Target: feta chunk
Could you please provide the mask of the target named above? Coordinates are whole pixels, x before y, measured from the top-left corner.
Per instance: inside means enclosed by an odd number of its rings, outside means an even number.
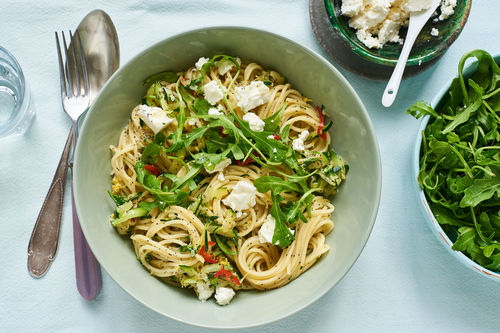
[[[240,212],[243,210],[248,209],[256,205],[256,189],[254,185],[242,180],[237,182],[232,191],[226,198],[222,200],[223,204],[235,211]]]
[[[218,69],[218,71],[220,75],[224,75],[229,71],[231,70],[234,65],[233,62],[227,59],[223,59],[218,61],[217,62],[216,60],[215,65]]]
[[[192,126],[196,125],[196,118],[192,118],[188,119],[187,124],[188,122],[188,125]]]
[[[342,1],[341,10],[342,14],[351,17],[357,15],[364,7],[363,0],[344,0]]]
[[[235,295],[235,291],[231,288],[223,287],[217,287],[216,290],[215,298],[218,304],[223,306],[229,304],[232,299]]]
[[[200,301],[204,302],[209,298],[211,297],[214,292],[213,286],[212,288],[209,283],[205,282],[197,282],[196,285],[196,292],[198,296],[198,297]]]
[[[218,180],[220,181],[224,181],[225,179],[225,177],[223,173],[221,171],[218,175]]]
[[[208,111],[208,115],[222,115],[223,113],[217,109],[212,107],[212,109],[211,107]]]
[[[268,243],[273,244],[272,241],[275,229],[275,219],[269,214],[266,219],[264,223],[261,227],[258,233],[259,241],[261,243]],[[294,234],[296,230],[289,229],[292,234]],[[279,245],[279,241],[275,241],[277,242],[273,245]]]
[[[204,94],[205,99],[212,105],[214,105],[218,102],[223,98],[224,94],[219,84],[216,80],[213,80],[203,86]]]
[[[433,36],[437,37],[439,34],[439,30],[435,28],[432,28],[430,34],[432,36]]]
[[[439,17],[439,20],[444,20],[450,17],[454,12],[454,8],[455,8],[457,4],[457,0],[442,0],[442,2],[440,8],[441,13]]]
[[[150,107],[146,105],[140,105],[137,113],[140,119],[142,119],[147,126],[153,131],[155,135],[175,120],[168,117],[166,112],[162,108],[158,107]]]
[[[250,129],[251,129],[256,132],[260,132],[264,131],[265,124],[263,120],[254,113],[250,112],[248,112],[243,116],[243,120],[249,123]]]
[[[205,168],[206,172],[207,172],[210,174],[217,172],[222,172],[225,168],[231,164],[231,160],[230,158],[226,158],[219,163],[211,170]]]
[[[428,9],[432,4],[433,0],[411,0],[413,1],[409,1],[407,6],[410,12],[416,12]]]
[[[303,151],[305,150],[305,146],[304,145],[305,141],[309,135],[309,134],[308,130],[303,130],[300,134],[298,138],[293,140],[292,143],[292,148],[296,151]]]
[[[237,106],[241,108],[245,112],[246,112],[266,103],[270,100],[270,92],[268,87],[261,81],[252,81],[249,85],[240,87],[236,87],[235,92],[236,92]]]
[[[209,59],[204,57],[201,57],[195,64],[195,66],[197,70],[201,70],[203,65],[209,61]]]

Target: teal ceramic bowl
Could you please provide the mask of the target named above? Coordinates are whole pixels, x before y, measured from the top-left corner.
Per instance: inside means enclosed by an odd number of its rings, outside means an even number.
[[[444,21],[433,23],[432,19],[426,24],[417,38],[411,52],[407,62],[407,66],[415,66],[435,59],[444,53],[457,38],[462,30],[468,18],[471,6],[471,0],[457,0],[457,5],[454,10],[454,14]],[[348,23],[349,17],[343,16],[341,12],[342,0],[324,0],[329,19],[334,30],[343,41],[346,47],[350,48],[355,54],[368,61],[378,64],[395,67],[403,46],[398,43],[387,43],[382,49],[371,49],[365,46],[356,36],[356,30],[350,27]],[[430,32],[433,27],[439,29],[439,36],[435,37],[431,36]],[[404,37],[406,34],[406,28],[400,30],[400,36]]]
[[[452,246],[458,236],[456,234],[446,233],[436,219],[432,211],[424,191],[420,187],[418,180],[418,176],[420,168],[420,160],[422,141],[422,133],[425,129],[430,119],[430,116],[425,116],[422,120],[418,130],[413,156],[413,170],[412,175],[413,181],[413,185],[420,203],[421,210],[424,215],[427,222],[433,233],[448,252],[456,259],[466,267],[472,270],[482,276],[498,282],[500,282],[500,273],[492,271],[478,264],[461,252],[453,250]],[[444,88],[442,88],[430,104],[435,109],[446,96],[453,80],[453,77]],[[472,62],[464,68],[464,78],[470,77],[477,69],[477,62]],[[500,64],[500,54],[494,57],[497,64]]]
[[[83,124],[77,147],[74,171],[74,184],[76,205],[83,231],[93,252],[104,269],[123,289],[140,302],[157,312],[176,320],[198,326],[216,328],[241,328],[266,324],[293,314],[315,301],[338,283],[356,261],[367,241],[374,224],[379,204],[381,187],[381,168],[378,144],[369,115],[355,91],[342,75],[327,61],[316,53],[285,38],[263,31],[232,27],[214,27],[187,32],[164,40],[143,51],[115,73],[102,90],[89,111]],[[136,259],[130,240],[119,236],[109,222],[109,216],[115,209],[106,192],[111,184],[110,145],[118,142],[119,134],[127,123],[132,109],[140,102],[147,88],[143,83],[144,79],[152,74],[166,70],[180,71],[191,66],[202,56],[209,56],[224,53],[255,61],[266,67],[279,71],[300,91],[318,104],[324,104],[334,122],[332,136],[334,148],[349,162],[350,168],[347,180],[333,202],[336,208],[334,213],[335,229],[327,238],[331,251],[303,275],[282,288],[265,292],[241,291],[228,306],[220,307],[212,301],[201,303],[192,291],[171,286],[150,275]]]

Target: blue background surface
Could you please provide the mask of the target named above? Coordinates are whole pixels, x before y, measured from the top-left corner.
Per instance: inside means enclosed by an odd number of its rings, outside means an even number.
[[[1,264],[0,277],[0,331],[77,332],[98,331],[201,332],[205,330],[176,322],[157,314],[135,301],[103,271],[103,288],[96,300],[87,303],[76,291],[74,272],[70,197],[67,187],[60,242],[57,257],[45,276],[38,280],[32,279],[26,270],[27,247],[31,231],[53,175],[71,124],[61,108],[54,31],[75,29],[79,21],[92,9],[101,8],[112,17],[120,38],[122,65],[149,45],[178,33],[207,26],[230,25],[258,28],[285,36],[326,56],[316,39],[310,25],[307,0],[273,1],[192,0],[150,1],[146,3],[137,0],[109,1],[25,1],[4,0],[0,5],[0,44],[12,52],[19,60],[31,85],[36,117],[26,135],[0,140],[0,213],[2,229],[0,233]],[[384,109],[380,102],[385,83],[365,79],[350,73],[334,63],[357,91],[372,118],[380,146],[383,174],[382,199],[376,223],[365,249],[352,269],[340,283],[317,302],[293,316],[266,326],[245,330],[249,332],[322,332],[396,331],[413,332],[498,332],[500,325],[500,283],[483,278],[451,257],[431,232],[418,206],[416,194],[412,192],[411,159],[419,122],[404,113],[408,106],[420,99],[431,101],[437,91],[454,75],[461,55],[471,49],[482,48],[494,54],[500,53],[499,19],[500,5],[498,1],[474,0],[467,25],[458,39],[435,65],[402,83],[396,102],[390,109]]]

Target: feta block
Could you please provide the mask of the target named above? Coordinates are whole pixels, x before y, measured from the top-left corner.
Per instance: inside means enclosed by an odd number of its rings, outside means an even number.
[[[235,211],[240,212],[243,210],[248,209],[256,205],[256,189],[254,185],[242,180],[237,182],[232,191],[226,198],[222,200],[223,204]]]
[[[219,163],[211,170],[205,168],[206,172],[210,174],[217,172],[222,172],[225,168],[231,164],[231,160],[230,158],[226,158]]]
[[[216,80],[213,80],[203,86],[204,96],[207,101],[212,105],[214,105],[218,102],[223,98],[224,94],[219,84]]]
[[[297,151],[304,151],[305,149],[305,145],[304,147],[305,141],[309,135],[309,134],[308,130],[303,130],[300,134],[298,138],[293,140],[292,143],[292,148]]]
[[[439,30],[435,28],[432,28],[430,34],[432,36],[433,36],[437,37],[439,34]]]
[[[257,107],[266,103],[270,100],[270,92],[268,87],[261,81],[252,81],[249,85],[240,87],[236,87],[235,91],[236,95],[237,102],[237,106],[241,108],[245,113]]]
[[[195,66],[197,70],[201,70],[203,65],[209,61],[210,59],[203,57],[201,57],[195,64]]]
[[[273,244],[272,241],[274,233],[275,227],[275,219],[269,214],[266,219],[264,223],[261,227],[258,233],[259,241],[261,243],[268,243]],[[296,230],[289,229],[292,234],[294,234]],[[279,241],[275,241],[277,242],[273,245],[279,245]]]
[[[156,107],[150,107],[146,105],[140,105],[137,113],[140,119],[142,119],[147,126],[156,134],[170,124],[174,119],[167,116],[167,114],[162,108]]]
[[[215,108],[210,108],[208,111],[208,115],[220,115],[224,114],[222,112]]]
[[[198,296],[199,299],[203,302],[204,302],[211,297],[214,292],[213,286],[212,288],[209,283],[205,282],[197,282],[196,285],[196,292]]]
[[[258,116],[255,113],[249,112],[243,116],[243,120],[249,123],[250,129],[254,130],[252,131],[260,132],[264,131],[265,124],[263,120]]]
[[[230,303],[235,294],[234,290],[232,288],[224,287],[217,287],[215,296],[216,302],[220,305],[226,305]]]
[[[220,75],[224,75],[229,71],[231,70],[234,65],[233,62],[227,59],[223,59],[218,61],[217,62],[216,60],[215,65],[218,69],[218,71]]]

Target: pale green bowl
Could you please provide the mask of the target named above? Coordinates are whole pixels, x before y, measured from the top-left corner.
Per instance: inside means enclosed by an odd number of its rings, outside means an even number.
[[[368,113],[354,90],[342,75],[326,60],[312,51],[282,37],[266,32],[246,28],[218,27],[192,31],[169,38],[145,50],[120,69],[107,83],[91,108],[84,122],[76,151],[74,179],[76,205],[83,231],[93,252],[104,269],[120,286],[141,303],[166,316],[193,325],[216,328],[240,328],[261,325],[286,317],[311,304],[338,283],[356,261],[367,241],[373,226],[379,205],[381,185],[381,168],[378,144]],[[209,57],[218,53],[224,53],[255,61],[266,67],[279,71],[300,91],[318,104],[324,104],[334,122],[332,132],[334,149],[349,161],[350,168],[347,181],[333,201],[336,208],[334,213],[335,229],[327,238],[331,251],[307,272],[283,288],[265,292],[241,291],[228,306],[220,307],[212,301],[200,303],[192,291],[171,286],[150,275],[136,259],[130,240],[120,237],[109,223],[109,216],[115,208],[106,192],[110,187],[110,144],[117,144],[120,132],[127,122],[132,109],[139,103],[147,88],[142,81],[150,75],[165,70],[183,70],[194,64],[200,56]]]

